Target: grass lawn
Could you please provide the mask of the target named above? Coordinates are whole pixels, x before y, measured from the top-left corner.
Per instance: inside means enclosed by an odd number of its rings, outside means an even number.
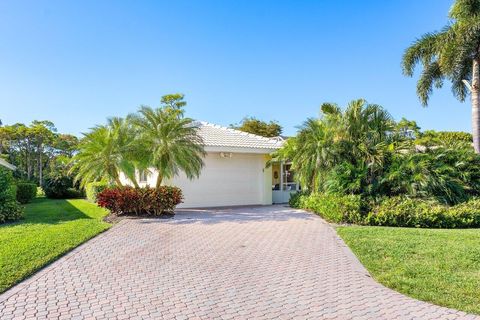
[[[82,199],[68,200],[52,200],[44,198],[35,200],[26,206],[24,219],[17,222],[0,226],[0,292],[4,291],[13,285],[70,250],[101,232],[109,228],[109,224],[102,221],[107,211]]]
[[[461,229],[453,230],[370,227],[349,226],[347,227],[338,227],[337,231],[376,280],[393,289],[409,296],[436,304],[472,313],[480,314],[480,229]]]

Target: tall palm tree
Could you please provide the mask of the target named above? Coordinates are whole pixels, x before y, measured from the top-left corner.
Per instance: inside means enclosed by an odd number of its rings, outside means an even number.
[[[132,127],[125,119],[119,118],[112,118],[108,120],[108,124],[94,127],[90,132],[86,133],[79,145],[79,151],[73,158],[71,171],[76,173],[75,180],[80,181],[82,186],[89,182],[103,180],[113,181],[117,186],[123,186],[120,177],[120,172],[124,173],[126,177],[130,179],[137,188],[139,186],[135,177],[135,162],[132,161],[133,158],[141,158],[138,155],[138,143]]]
[[[439,88],[443,86],[445,80],[449,80],[452,84],[452,90],[455,97],[464,102],[469,92],[471,96],[473,145],[476,153],[480,153],[480,0],[456,0],[449,13],[450,23],[440,31],[428,33],[422,36],[405,51],[402,62],[404,74],[411,77],[417,64],[422,64],[423,71],[417,83],[417,93],[423,105],[427,105],[429,97],[434,87]]]
[[[138,114],[129,115],[129,118],[139,131],[139,139],[150,154],[148,161],[149,166],[155,168],[158,173],[156,184],[156,188],[159,188],[164,180],[171,178],[177,175],[182,171],[186,174],[187,178],[192,179],[199,176],[204,163],[202,159],[205,155],[202,140],[198,133],[199,127],[192,119],[183,117],[183,113],[180,108],[172,108],[165,104],[163,107],[155,109],[147,106],[143,106],[139,109]]]

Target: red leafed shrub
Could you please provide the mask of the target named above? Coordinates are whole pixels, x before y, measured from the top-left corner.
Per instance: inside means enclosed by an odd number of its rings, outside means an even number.
[[[173,213],[176,206],[182,202],[183,198],[181,189],[175,187],[163,186],[158,189],[146,187],[142,188],[125,187],[107,188],[97,194],[97,204],[109,210],[113,213],[118,215],[127,214],[136,214],[159,215],[166,212]]]

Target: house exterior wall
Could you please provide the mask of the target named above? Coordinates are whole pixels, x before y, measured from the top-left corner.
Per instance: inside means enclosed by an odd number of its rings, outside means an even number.
[[[173,185],[182,189],[184,197],[184,202],[178,207],[185,208],[226,206],[243,205],[261,205],[272,204],[271,175],[271,168],[265,168],[266,163],[268,156],[264,154],[240,153],[232,153],[230,157],[222,157],[220,152],[208,152],[204,160],[205,165],[198,179],[190,180],[182,173],[169,181],[165,181],[165,185]],[[155,186],[157,176],[157,172],[152,172],[148,177],[146,182],[139,183],[142,186],[148,185]],[[128,183],[124,176],[122,176],[123,182]]]

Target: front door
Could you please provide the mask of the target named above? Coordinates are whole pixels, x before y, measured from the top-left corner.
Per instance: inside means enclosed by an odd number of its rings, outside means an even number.
[[[288,203],[291,194],[296,192],[300,190],[299,184],[295,181],[293,172],[291,169],[291,163],[278,162],[272,165],[272,202],[275,204]]]

